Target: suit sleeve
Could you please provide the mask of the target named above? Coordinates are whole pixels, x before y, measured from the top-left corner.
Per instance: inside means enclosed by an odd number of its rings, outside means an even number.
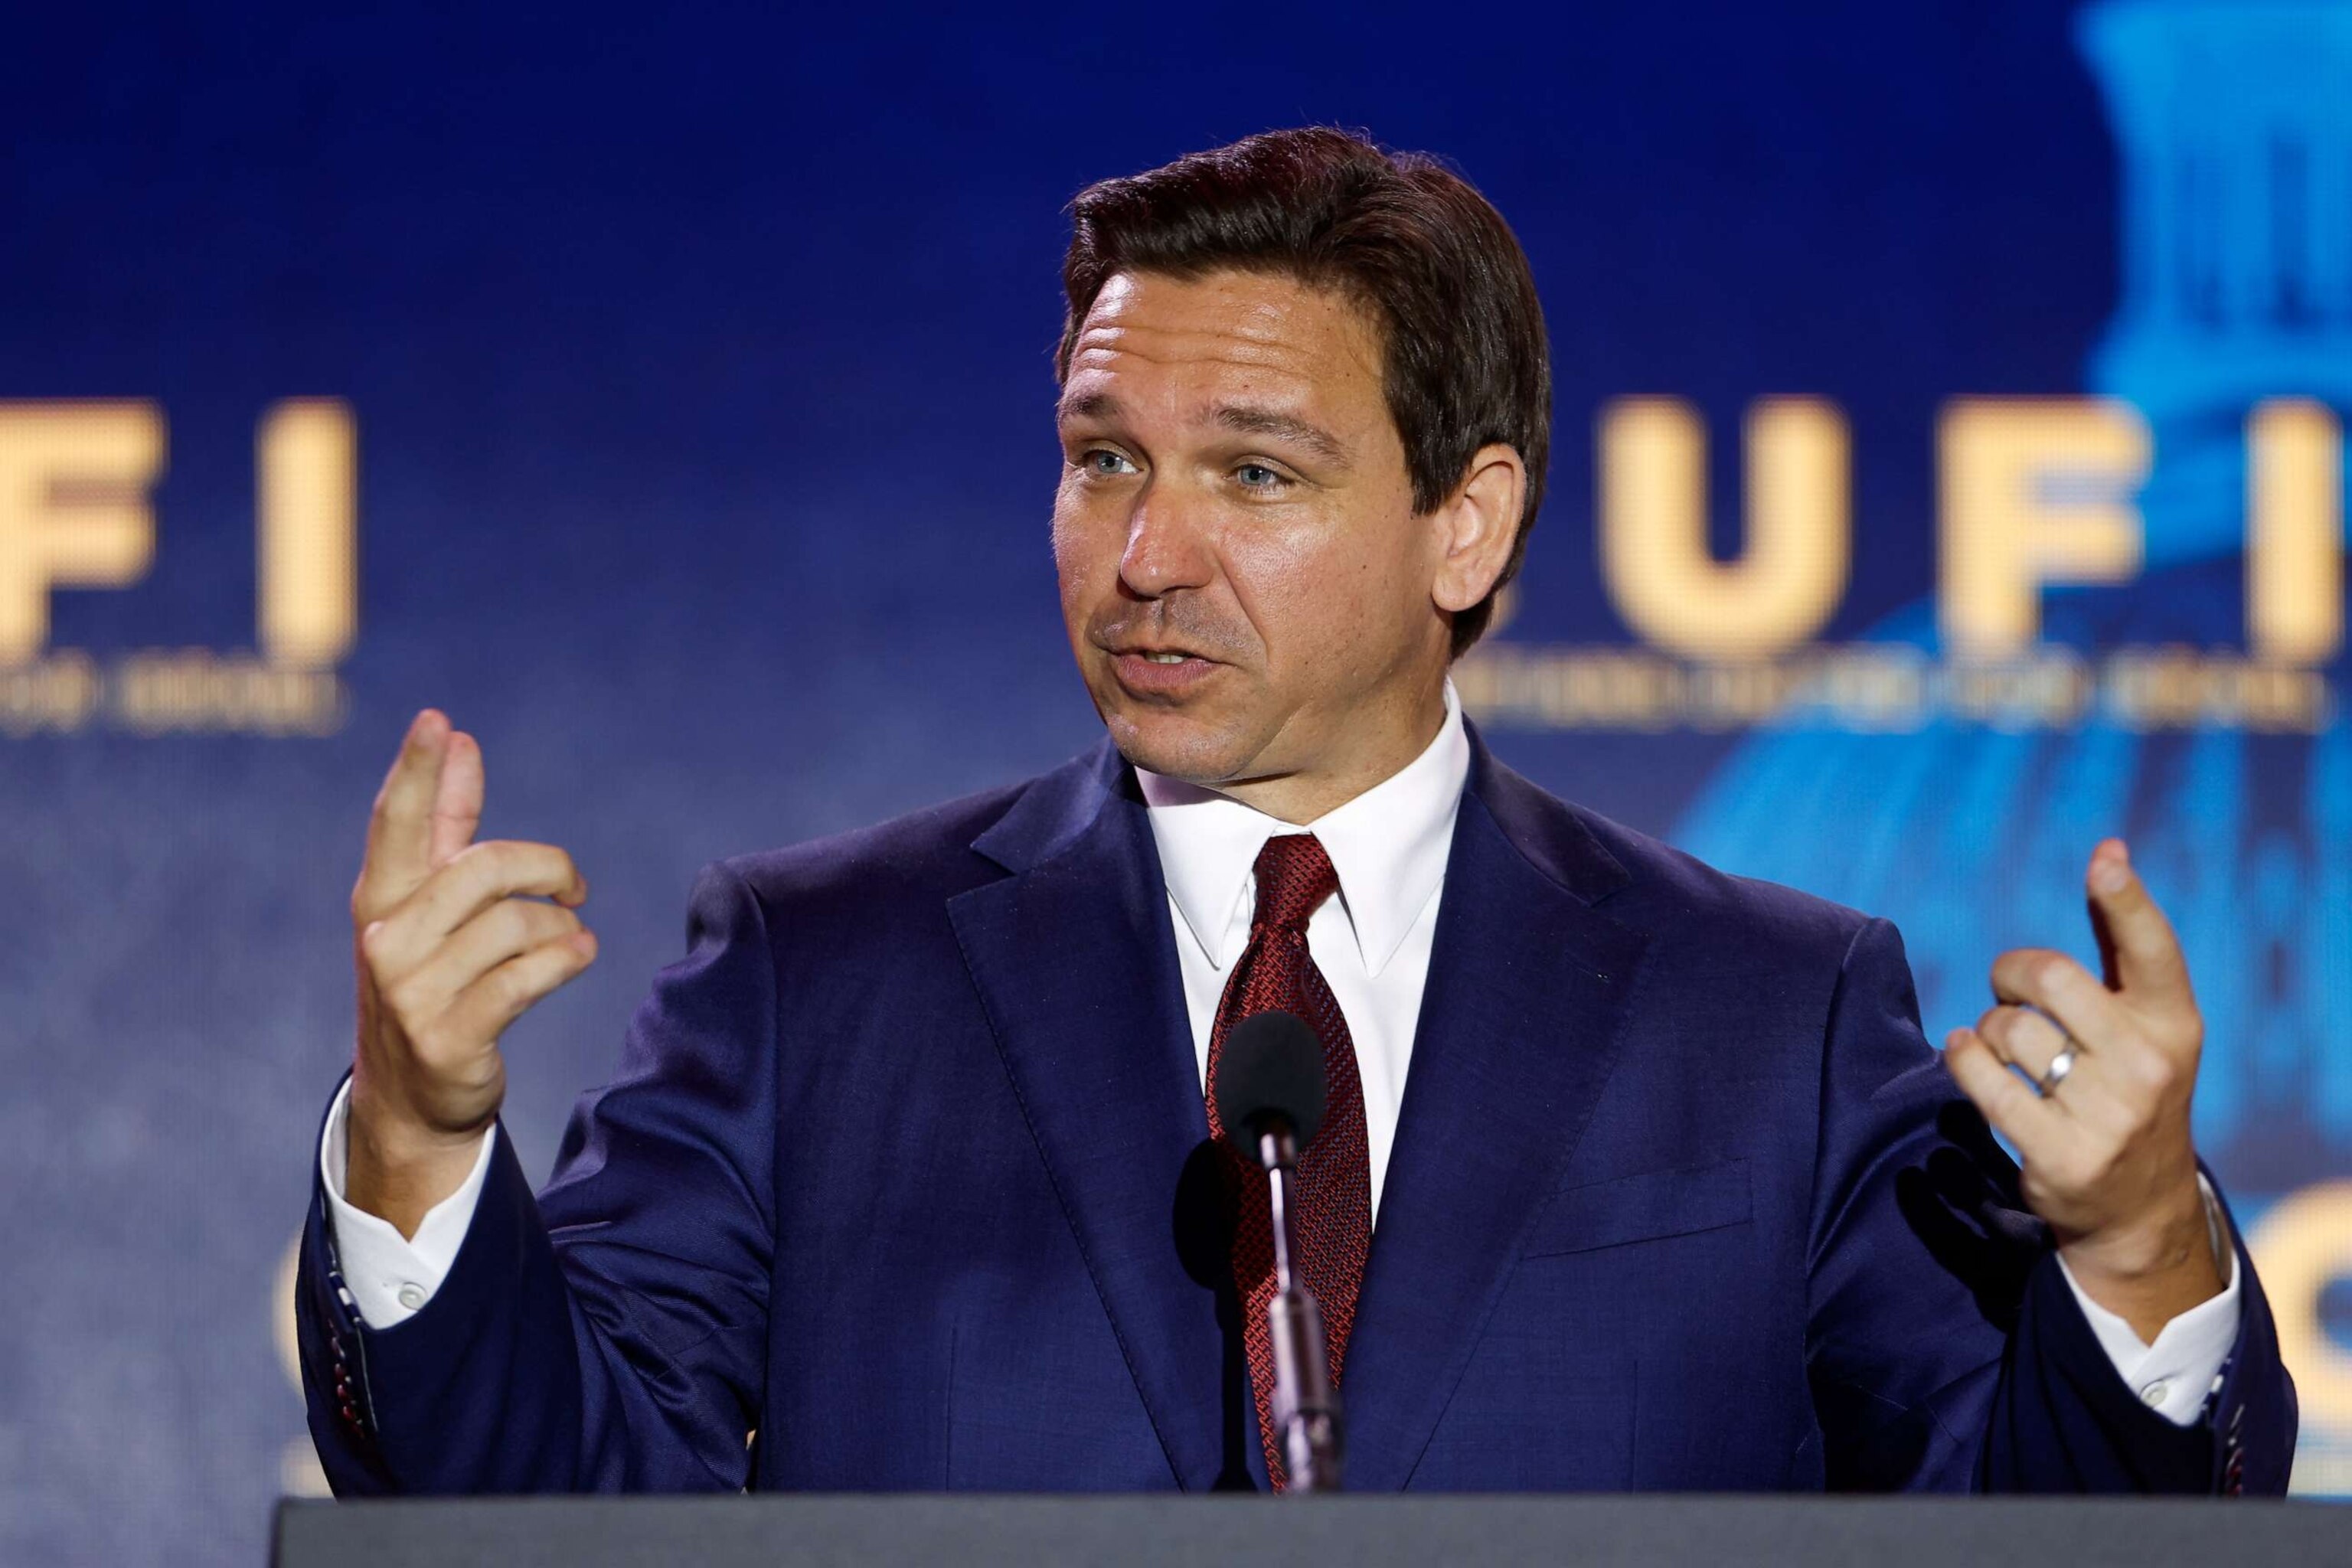
[[[450,1272],[421,1310],[388,1330],[367,1327],[342,1277],[322,1192],[314,1192],[297,1271],[297,1319],[310,1426],[337,1494],[739,1489],[749,1477],[748,1436],[762,1401],[768,1285],[773,1258],[776,1007],[773,956],[761,905],[740,878],[721,864],[705,869],[692,894],[687,957],[664,972],[632,1021],[614,1082],[583,1098],[569,1122],[552,1181],[535,1200],[506,1136],[499,1136],[477,1210]]]
[[[2236,1339],[2202,1415],[2185,1427],[2146,1407],[2125,1384],[2074,1299],[2045,1227],[2024,1208],[2014,1167],[1921,1035],[1912,980],[1895,929],[1876,920],[1859,929],[1846,953],[1826,1029],[1809,1245],[1808,1365],[1830,1487],[1840,1489],[2217,1493],[2284,1492],[2296,1430],[2294,1398],[2259,1281],[2241,1243],[2236,1262],[2244,1286]]]

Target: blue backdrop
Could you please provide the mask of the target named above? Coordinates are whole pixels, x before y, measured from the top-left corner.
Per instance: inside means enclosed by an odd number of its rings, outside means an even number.
[[[1271,125],[1337,121],[1453,159],[1517,226],[1547,303],[1559,381],[1552,489],[1507,626],[1461,679],[1498,751],[1551,788],[1720,860],[1894,916],[1911,940],[1931,1035],[1975,1017],[1992,954],[2023,940],[2086,949],[2078,877],[2097,837],[2124,829],[2187,937],[2210,1020],[2200,1135],[2255,1232],[2305,1404],[2301,1486],[2352,1492],[2352,735],[2339,720],[2342,588],[2325,545],[2344,493],[2336,426],[2352,401],[2352,5],[2322,1],[1738,5],[1290,10],[1260,3],[1160,13],[1066,6],[933,15],[884,6],[479,14],[467,7],[49,7],[13,19],[0,68],[0,1559],[252,1563],[273,1496],[315,1480],[278,1320],[319,1111],[350,1051],[349,896],[369,800],[408,714],[437,703],[485,743],[491,833],[562,842],[591,877],[601,962],[510,1033],[509,1121],[528,1169],[544,1172],[571,1097],[608,1071],[627,1011],[681,944],[685,889],[704,860],[839,828],[1046,767],[1098,732],[1060,635],[1045,531],[1063,205],[1081,184]],[[1627,447],[1643,414],[1706,431],[1705,540],[1736,609],[1773,596],[1721,564],[1767,553],[1742,515],[1742,424],[1759,400],[1790,396],[1851,485],[1758,484],[1801,519],[1778,558],[1815,606],[1752,647],[1705,647],[1658,567],[1611,566],[1610,545],[1673,522],[1631,480],[1693,476],[1694,457]],[[2247,419],[2284,407],[2273,489],[2286,611],[2246,614]],[[2009,571],[2040,617],[1994,650],[1958,645]],[[2054,410],[2055,434],[1957,431],[1956,398],[1980,411]]]

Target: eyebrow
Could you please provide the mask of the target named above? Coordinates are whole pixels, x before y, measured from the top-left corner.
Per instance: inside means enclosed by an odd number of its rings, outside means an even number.
[[[1089,418],[1108,421],[1116,419],[1121,412],[1121,406],[1116,397],[1108,393],[1099,392],[1065,397],[1056,405],[1055,415],[1057,424]]]
[[[1349,450],[1338,438],[1310,421],[1256,405],[1225,405],[1215,409],[1213,417],[1219,426],[1241,434],[1265,436],[1294,444],[1311,452],[1335,467],[1346,468],[1350,461]]]
[[[1215,425],[1239,434],[1264,436],[1296,444],[1336,467],[1348,468],[1352,457],[1340,439],[1310,421],[1260,405],[1226,404],[1217,406],[1209,416]],[[1124,412],[1118,399],[1108,393],[1094,392],[1063,399],[1056,407],[1057,423],[1084,419],[1115,420]]]

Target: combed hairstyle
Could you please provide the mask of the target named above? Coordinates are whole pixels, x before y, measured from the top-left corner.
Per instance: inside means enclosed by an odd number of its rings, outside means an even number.
[[[1454,492],[1478,448],[1494,442],[1515,447],[1526,467],[1527,490],[1513,548],[1495,591],[1517,575],[1544,489],[1550,426],[1550,369],[1541,309],[1524,253],[1501,215],[1468,183],[1428,155],[1388,153],[1364,137],[1336,129],[1307,128],[1267,132],[1087,188],[1073,202],[1074,230],[1063,269],[1068,310],[1055,361],[1057,378],[1066,381],[1076,335],[1105,282],[1120,271],[1192,279],[1226,268],[1281,274],[1350,299],[1375,319],[1382,339],[1384,398],[1404,449],[1416,513],[1426,515]],[[1483,635],[1494,613],[1492,595],[1453,619],[1453,652],[1457,658]]]

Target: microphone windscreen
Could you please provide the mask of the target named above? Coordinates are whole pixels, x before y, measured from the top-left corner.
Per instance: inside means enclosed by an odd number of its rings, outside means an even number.
[[[1235,1024],[1222,1047],[1217,1076],[1217,1106],[1222,1125],[1255,1164],[1258,1160],[1257,1126],[1270,1113],[1290,1122],[1297,1147],[1303,1152],[1318,1130],[1326,1110],[1328,1091],[1322,1047],[1306,1021],[1289,1012],[1275,1011],[1248,1016]]]

